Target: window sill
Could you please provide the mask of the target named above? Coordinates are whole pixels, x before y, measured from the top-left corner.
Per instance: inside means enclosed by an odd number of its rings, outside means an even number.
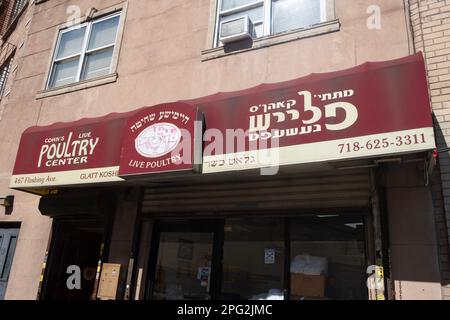
[[[118,76],[117,72],[106,76],[88,80],[86,80],[60,87],[49,89],[39,91],[36,96],[36,99],[41,99],[53,96],[60,95],[81,90],[106,84],[112,83],[117,81]]]
[[[315,25],[311,27],[294,30],[259,38],[252,40],[250,46],[244,46],[238,47],[234,50],[228,50],[223,46],[202,51],[202,61],[206,61],[222,57],[259,49],[271,46],[293,41],[316,36],[329,33],[340,31],[340,23],[338,19],[329,21]]]

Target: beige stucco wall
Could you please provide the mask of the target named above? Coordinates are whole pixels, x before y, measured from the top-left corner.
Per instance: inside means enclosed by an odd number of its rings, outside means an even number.
[[[374,4],[372,0],[336,0],[336,16],[342,25],[340,31],[202,62],[202,50],[206,49],[212,0],[153,0],[149,1],[129,0],[118,67],[118,82],[84,90],[36,100],[36,95],[43,87],[59,26],[68,21],[67,7],[76,4],[84,14],[91,6],[101,10],[123,2],[118,0],[51,0],[35,6],[28,36],[19,54],[20,63],[14,75],[14,85],[8,97],[0,122],[0,147],[3,152],[0,158],[0,193],[16,194],[16,203],[14,213],[10,218],[0,214],[0,222],[7,220],[23,222],[7,293],[7,299],[35,299],[40,270],[50,228],[50,220],[40,215],[37,209],[38,197],[9,190],[8,186],[21,133],[28,127],[34,125],[45,125],[59,121],[72,121],[84,117],[89,117],[130,110],[143,106],[182,99],[194,98],[222,91],[238,90],[266,82],[284,81],[314,72],[332,71],[354,66],[369,60],[376,61],[396,58],[408,55],[411,49],[408,43],[408,32],[402,0],[379,0],[375,3],[381,7],[382,29],[370,31],[366,26],[368,6]]]
[[[41,109],[37,124],[47,124],[56,121],[71,121],[81,117],[102,115],[114,111],[124,111],[168,101],[198,97],[220,91],[236,90],[267,82],[283,81],[311,73],[343,69],[370,60],[385,60],[408,55],[407,32],[402,1],[378,1],[383,11],[383,22],[381,30],[368,30],[366,26],[366,9],[373,2],[344,0],[336,1],[336,11],[342,25],[341,31],[240,54],[202,62],[201,55],[207,41],[210,0],[181,1],[177,0],[171,1],[155,0],[151,1],[129,1],[128,10],[118,68],[119,78],[116,83],[69,94],[48,98],[33,102],[36,109]],[[31,93],[41,89],[57,32],[57,26],[67,21],[66,7],[70,4],[78,4],[82,13],[92,6],[98,9],[106,8],[123,1],[113,0],[92,1],[50,1],[38,6],[26,50],[27,54],[20,72],[21,85]]]
[[[449,21],[450,11],[450,5],[449,1],[425,0],[410,0],[410,11],[415,47],[416,51],[422,51],[425,58],[430,91],[431,102],[435,119],[436,148],[440,149],[437,168],[432,181],[435,218],[439,241],[440,265],[443,283],[442,291],[444,299],[450,300],[450,262],[449,257],[450,245],[450,155],[447,148],[450,142],[450,27]]]
[[[387,211],[391,272],[393,284],[395,288],[395,300],[442,300],[440,268],[439,267],[438,238],[436,233],[431,190],[426,184],[421,164],[415,165],[394,165],[385,171],[386,203]]]
[[[4,208],[0,206],[0,224],[11,222],[21,222],[20,232],[6,293],[6,299],[36,299],[42,265],[48,241],[51,225],[51,220],[40,215],[37,210],[39,198],[22,192],[14,191],[8,188],[15,153],[17,148],[20,135],[15,129],[22,130],[35,120],[38,111],[31,102],[34,98],[21,89],[14,86],[21,81],[14,81],[20,78],[20,69],[23,62],[23,58],[26,54],[26,35],[30,28],[34,10],[32,6],[22,14],[15,30],[6,41],[17,47],[13,63],[3,96],[0,103],[0,196],[9,195],[15,195],[13,215],[8,216],[4,215]]]

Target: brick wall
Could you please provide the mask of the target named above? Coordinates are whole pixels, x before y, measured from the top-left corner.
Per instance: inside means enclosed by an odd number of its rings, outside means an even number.
[[[450,147],[450,0],[409,0],[409,7],[412,32],[414,41],[415,51],[422,51],[424,55],[427,69],[432,107],[435,117],[435,124],[436,140],[439,151],[438,165],[431,179],[431,186],[433,197],[435,219],[438,237],[443,295],[444,299],[450,300],[450,264],[449,260],[450,224],[450,152],[445,149]]]

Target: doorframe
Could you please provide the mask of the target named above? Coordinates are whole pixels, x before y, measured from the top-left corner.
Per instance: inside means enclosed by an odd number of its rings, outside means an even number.
[[[153,229],[150,250],[150,254],[148,260],[148,269],[145,292],[144,296],[146,300],[151,300],[153,295],[154,286],[157,266],[161,232],[213,232],[211,275],[210,294],[212,300],[216,300],[220,297],[222,277],[222,266],[224,230],[225,219],[187,219],[177,220],[167,219],[169,220],[156,220]]]
[[[14,262],[14,258],[16,251],[19,239],[21,226],[21,222],[0,222],[0,229],[7,230],[11,230],[14,232],[9,232],[8,244],[6,241],[7,247],[5,253],[4,260],[2,265],[0,271],[3,271],[6,266],[8,262],[8,257],[11,253],[11,264],[9,267],[9,271],[7,275],[6,280],[2,280],[5,282],[5,290],[0,300],[4,300],[7,292],[8,284]],[[16,237],[16,242],[13,248],[11,248],[11,237]],[[0,245],[0,250],[3,243],[4,239]]]
[[[100,261],[105,261],[109,253],[109,249],[110,245],[112,228],[112,221],[94,217],[90,219],[86,218],[77,219],[71,218],[53,218],[49,244],[48,247],[48,253],[44,261],[45,269],[43,272],[43,278],[41,286],[41,290],[38,296],[39,300],[46,300],[50,299],[49,287],[52,280],[50,273],[55,271],[56,263],[59,259],[58,250],[56,250],[60,244],[62,238],[65,236],[64,232],[64,228],[71,228],[75,229],[93,225],[102,230],[103,244],[103,249],[101,252]],[[94,284],[94,290],[96,289]]]

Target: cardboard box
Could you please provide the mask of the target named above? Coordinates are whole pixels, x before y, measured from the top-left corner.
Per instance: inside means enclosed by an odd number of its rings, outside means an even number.
[[[291,295],[295,296],[308,297],[314,297],[319,298],[324,297],[325,293],[325,276],[321,275],[313,275],[297,274],[291,273]]]

